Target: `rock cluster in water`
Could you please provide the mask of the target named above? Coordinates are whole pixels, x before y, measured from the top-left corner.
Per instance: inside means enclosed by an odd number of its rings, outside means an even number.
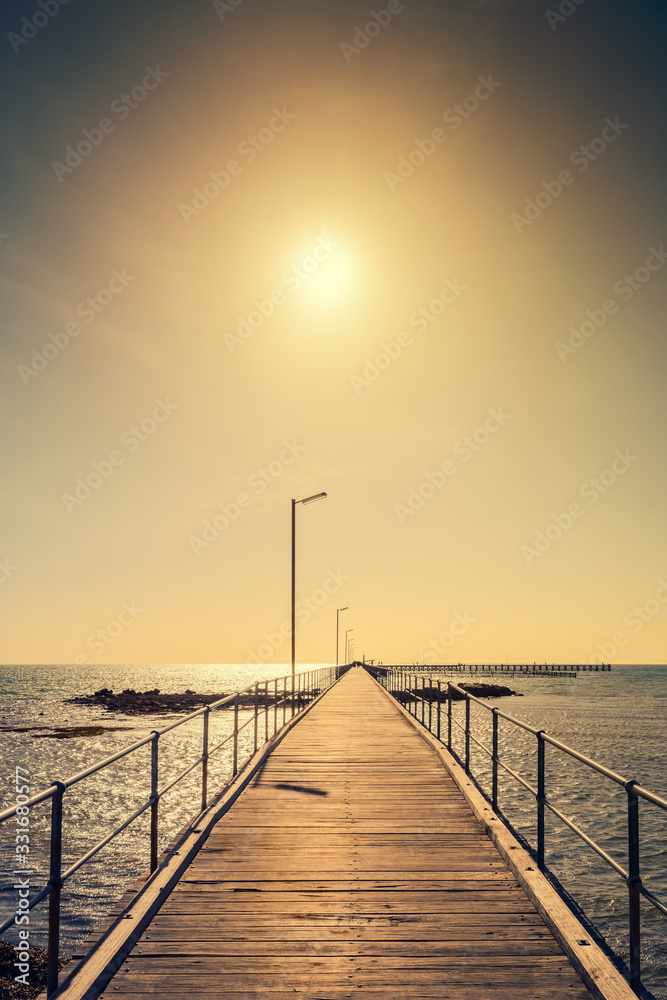
[[[170,712],[190,712],[202,706],[216,702],[228,696],[224,693],[210,694],[197,693],[188,689],[183,693],[163,694],[159,689],[143,692],[127,689],[119,693],[114,693],[111,689],[103,688],[91,695],[85,695],[67,699],[69,703],[103,708],[112,712],[121,712],[128,715],[149,714],[158,714]],[[239,695],[239,706],[244,708],[253,707],[255,702],[254,691]],[[261,689],[258,696],[259,708],[263,708],[266,702],[264,693]],[[301,704],[311,696],[300,695],[295,696],[295,704]],[[268,697],[268,704],[274,705],[274,694],[269,690]],[[283,694],[279,690],[277,698],[278,702],[282,703]],[[235,703],[231,700],[225,708],[233,709]],[[288,693],[288,705],[291,700]]]
[[[492,698],[510,696],[523,696],[506,686],[483,682],[463,682],[457,686],[477,698]],[[435,703],[448,701],[447,685],[443,685],[439,691],[435,686],[430,689],[427,685],[424,689],[418,687],[409,691],[394,692],[394,696],[403,704],[413,700],[413,696],[423,697],[427,700],[431,700]],[[452,701],[463,700],[464,695],[453,689],[452,694]]]

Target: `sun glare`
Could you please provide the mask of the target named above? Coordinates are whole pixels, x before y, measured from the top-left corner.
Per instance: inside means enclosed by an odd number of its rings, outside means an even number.
[[[357,265],[349,251],[335,245],[333,241],[329,241],[329,246],[333,248],[328,256],[321,255],[322,259],[318,259],[313,255],[310,259],[316,259],[317,264],[302,282],[299,290],[305,300],[315,305],[345,300],[357,284]]]

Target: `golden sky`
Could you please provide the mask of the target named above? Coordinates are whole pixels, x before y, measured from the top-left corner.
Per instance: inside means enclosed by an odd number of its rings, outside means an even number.
[[[7,87],[2,234],[4,492],[0,533],[2,662],[288,662],[291,500],[327,491],[324,501],[297,508],[297,660],[323,663],[335,657],[336,608],[355,639],[354,655],[390,662],[665,662],[667,565],[665,546],[665,209],[664,70],[657,41],[658,5],[645,4],[640,14],[592,0],[557,18],[527,2],[396,2],[372,9],[354,2],[151,3],[138,13],[127,4],[67,5],[31,35],[19,3],[2,15],[8,40],[2,72]]]

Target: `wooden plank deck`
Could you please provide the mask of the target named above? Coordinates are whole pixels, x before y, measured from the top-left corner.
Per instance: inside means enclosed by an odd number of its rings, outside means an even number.
[[[362,669],[353,669],[288,733],[213,832],[105,992],[107,996],[168,996],[280,1000],[297,995],[315,1000],[342,1000],[351,996],[481,1000],[587,1000],[591,997],[486,835],[438,757],[417,734],[390,699]]]

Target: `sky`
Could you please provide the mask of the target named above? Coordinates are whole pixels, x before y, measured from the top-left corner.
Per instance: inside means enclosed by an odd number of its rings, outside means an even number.
[[[353,644],[349,655],[389,663],[666,662],[667,552],[665,541],[665,279],[667,264],[665,7],[657,1],[391,0],[190,1],[27,0],[5,3],[1,18],[3,106],[0,213],[3,500],[0,511],[0,663],[290,662],[291,502],[325,491],[326,499],[296,507],[297,662],[330,662],[336,657],[336,611]]]

